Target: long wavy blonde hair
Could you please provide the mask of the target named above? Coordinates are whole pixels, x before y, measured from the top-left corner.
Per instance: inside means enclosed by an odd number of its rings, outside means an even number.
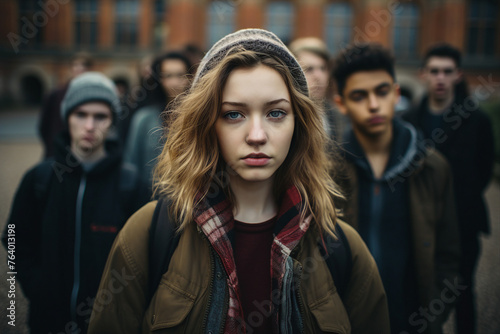
[[[178,97],[168,114],[168,132],[166,141],[154,172],[155,186],[155,195],[168,196],[172,201],[171,211],[179,225],[180,231],[193,221],[193,213],[195,206],[207,196],[210,186],[215,183],[220,185],[230,200],[235,204],[229,185],[222,182],[218,176],[226,166],[220,154],[215,128],[215,124],[220,115],[223,89],[229,75],[235,68],[250,68],[261,64],[275,70],[280,74],[288,88],[294,114],[295,126],[289,153],[286,159],[276,172],[274,183],[274,195],[277,202],[289,186],[295,185],[301,195],[303,204],[302,215],[310,212],[321,228],[333,234],[337,213],[333,200],[343,197],[331,177],[333,159],[329,159],[328,153],[330,145],[322,124],[321,112],[308,96],[301,93],[289,69],[281,59],[261,53],[238,48],[230,51],[219,63],[196,82],[187,93]]]

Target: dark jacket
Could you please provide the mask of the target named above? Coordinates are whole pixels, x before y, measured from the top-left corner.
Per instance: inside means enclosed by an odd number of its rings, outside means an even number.
[[[438,332],[442,323],[454,303],[444,303],[446,310],[439,315],[438,321],[428,322],[418,312],[418,306],[428,308],[433,299],[441,300],[441,292],[448,287],[447,282],[457,282],[459,262],[459,238],[453,194],[451,173],[445,159],[437,152],[418,145],[416,132],[411,125],[395,120],[394,125],[394,137],[387,169],[380,181],[370,177],[366,169],[371,169],[352,131],[346,133],[344,149],[346,155],[345,176],[338,180],[346,195],[345,216],[346,221],[359,231],[360,221],[365,211],[369,211],[369,221],[364,223],[377,224],[377,228],[386,230],[381,233],[392,234],[389,241],[384,239],[383,243],[394,245],[407,243],[411,247],[403,250],[409,252],[400,266],[408,266],[406,273],[411,273],[412,277],[407,278],[410,283],[406,288],[413,284],[416,289],[416,305],[414,318],[407,320],[412,311],[404,317],[405,323],[415,330],[430,330],[430,333]],[[365,202],[370,207],[360,207],[360,200],[370,190],[366,187],[360,190],[360,185],[364,182],[370,186],[375,197],[384,196],[383,201],[378,203],[373,199]],[[390,271],[403,269],[394,267],[396,262],[391,262],[388,267]],[[394,229],[404,230],[405,235],[394,235]],[[396,296],[395,304],[409,296]],[[400,257],[400,254],[389,254],[385,251],[384,256]],[[378,258],[382,261],[393,261],[393,259]],[[383,221],[400,217],[393,222]],[[407,229],[400,229],[402,224],[407,225]],[[400,205],[408,212],[397,212],[402,210]],[[390,196],[401,197],[399,201]],[[400,252],[399,248],[392,252]],[[385,288],[392,289],[393,285]],[[380,267],[384,263],[377,263]]]
[[[342,138],[344,132],[350,127],[349,120],[346,116],[340,113],[336,108],[326,101],[323,104],[324,117],[323,115],[324,126],[328,137],[336,142],[340,142]]]
[[[224,232],[223,228],[232,225],[224,218],[232,217],[231,208],[211,205],[197,215],[195,221],[184,229],[167,271],[163,276],[150,303],[146,301],[148,293],[148,276],[149,228],[157,202],[151,202],[132,216],[118,236],[109,257],[94,308],[88,333],[150,333],[158,331],[164,333],[239,333],[237,329],[227,329],[234,322],[228,321],[241,312],[238,306],[238,285],[233,272],[228,272],[227,263],[231,264],[231,256],[226,252],[232,248],[228,243],[231,234],[230,229]],[[276,277],[282,281],[281,289],[274,288],[270,299],[277,302],[280,316],[276,323],[290,333],[389,333],[389,327],[386,298],[375,263],[360,237],[353,229],[341,222],[352,252],[352,271],[344,298],[340,299],[328,268],[319,251],[317,226],[313,223],[308,227],[309,217],[299,221],[297,213],[286,212],[278,216],[275,228],[276,232],[272,250],[272,266],[273,287]],[[260,316],[276,316],[267,311],[266,305],[260,307],[264,311]],[[294,326],[302,327],[303,331],[293,331]],[[229,246],[221,254],[224,245]],[[282,262],[273,260],[278,257]]]
[[[440,127],[434,134],[426,135],[429,144],[434,145],[437,150],[443,154],[450,164],[453,175],[454,187],[459,220],[462,234],[467,236],[481,232],[489,233],[490,228],[488,214],[483,196],[484,191],[490,180],[492,175],[494,159],[494,146],[492,126],[488,116],[476,107],[472,108],[472,103],[463,103],[471,101],[458,96],[452,106],[444,112]],[[429,113],[428,108],[428,97],[425,97],[417,108],[404,115],[403,118],[414,125],[417,129],[423,132],[425,115]]]
[[[120,152],[116,143],[106,142],[107,155],[88,171],[84,170],[69,150],[70,142],[68,133],[62,133],[57,139],[55,160],[41,163],[49,166],[50,176],[44,185],[40,164],[26,173],[15,196],[8,223],[15,225],[17,277],[30,304],[29,325],[33,333],[63,332],[78,325],[85,332],[91,312],[91,305],[95,296],[108,253],[117,234],[130,215],[149,200],[150,196],[145,185],[141,183],[139,177],[135,177],[136,182],[124,188],[120,179],[123,172]],[[2,241],[6,245],[6,232]]]

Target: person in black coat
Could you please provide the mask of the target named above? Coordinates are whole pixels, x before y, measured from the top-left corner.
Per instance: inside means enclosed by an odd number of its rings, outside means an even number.
[[[26,173],[17,191],[2,241],[6,248],[15,243],[15,265],[13,269],[26,297],[30,301],[29,326],[32,333],[86,332],[94,298],[96,294],[108,254],[116,235],[130,216],[150,199],[148,188],[141,180],[137,172],[132,166],[122,163],[122,155],[118,142],[105,139],[120,109],[116,88],[108,78],[98,72],[87,72],[72,80],[61,106],[61,116],[68,128],[56,137],[55,157],[42,162]]]
[[[460,273],[467,288],[460,297],[456,306],[456,317],[458,333],[475,333],[476,317],[474,292],[474,275],[480,253],[479,232],[489,233],[489,218],[483,194],[492,176],[494,157],[494,146],[492,126],[488,116],[480,110],[477,100],[473,96],[468,94],[460,69],[461,54],[458,50],[447,44],[441,44],[430,48],[425,57],[422,75],[428,87],[428,93],[417,108],[403,115],[404,119],[414,124],[425,136],[426,145],[435,147],[448,159],[453,173],[455,196],[461,233],[461,257]]]

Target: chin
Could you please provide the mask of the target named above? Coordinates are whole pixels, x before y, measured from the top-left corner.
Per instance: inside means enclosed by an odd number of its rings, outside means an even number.
[[[269,180],[269,179],[274,175],[268,172],[250,172],[244,171],[246,172],[239,173],[239,175],[240,179],[246,182],[261,182]]]
[[[96,149],[96,147],[92,145],[81,145],[77,148],[80,153],[80,154],[87,155],[92,154]]]
[[[375,129],[371,128],[373,129],[368,129],[365,131],[364,132],[367,136],[372,138],[376,138],[383,135],[387,130],[386,128],[380,129]]]

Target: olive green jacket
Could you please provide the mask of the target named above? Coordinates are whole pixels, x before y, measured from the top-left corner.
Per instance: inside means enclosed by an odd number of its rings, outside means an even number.
[[[149,229],[155,208],[157,202],[151,202],[133,215],[118,235],[109,256],[98,293],[95,301],[89,329],[90,334],[105,333],[203,333],[210,301],[212,280],[218,279],[217,275],[213,275],[214,265],[211,255],[211,244],[194,223],[184,229],[170,263],[168,271],[164,274],[151,302],[147,305],[148,285],[148,273]],[[291,255],[296,263],[303,268],[300,278],[299,292],[305,305],[303,315],[304,333],[389,333],[389,320],[385,292],[375,263],[366,246],[355,230],[339,221],[349,242],[352,254],[352,269],[351,276],[343,301],[340,299],[328,268],[319,251],[317,244],[317,229],[311,226]]]
[[[409,319],[409,323],[418,329],[423,328],[428,329],[432,332],[440,332],[440,327],[454,305],[457,296],[453,295],[452,290],[456,295],[457,291],[449,286],[458,286],[459,250],[459,233],[453,192],[452,177],[449,165],[441,154],[434,150],[427,150],[426,154],[418,164],[414,164],[405,176],[399,176],[389,182],[408,182],[410,209],[412,250],[420,306],[427,308],[443,304],[445,309],[432,315],[433,321],[426,322],[417,309],[414,316]],[[358,178],[354,164],[346,162],[344,175],[338,182],[346,195],[346,203],[344,209],[344,220],[358,230]]]

